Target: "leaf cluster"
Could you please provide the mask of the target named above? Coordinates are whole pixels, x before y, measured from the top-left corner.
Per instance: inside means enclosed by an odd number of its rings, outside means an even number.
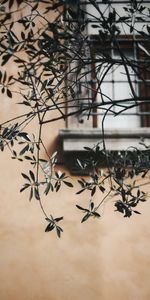
[[[88,220],[90,217],[99,218],[101,217],[99,213],[98,214],[97,209],[98,208],[94,207],[94,202],[91,202],[90,205],[90,209],[84,208],[79,205],[77,205],[75,206],[85,214],[81,221],[81,223],[82,223]]]
[[[49,217],[51,218],[46,218],[46,220],[48,223],[47,228],[46,226],[45,232],[49,232],[55,229],[58,237],[60,238],[63,231],[63,230],[57,223],[61,221],[62,219],[63,221],[63,217],[52,218],[54,217],[52,216]]]
[[[140,212],[134,209],[138,204],[140,202],[145,202],[146,200],[146,194],[138,189],[137,191],[137,195],[136,196],[132,195],[131,191],[125,192],[126,191],[122,189],[122,191],[120,193],[122,197],[122,199],[121,200],[117,200],[115,204],[116,210],[124,215],[124,217],[128,217],[128,218],[132,216],[132,213],[141,214]]]

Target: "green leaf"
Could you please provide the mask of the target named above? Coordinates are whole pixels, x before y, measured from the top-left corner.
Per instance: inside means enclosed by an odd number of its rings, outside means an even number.
[[[86,147],[83,148],[88,151],[92,151],[92,148]]]
[[[147,30],[150,35],[150,26],[147,25]]]
[[[57,181],[55,185],[55,189],[57,193],[58,192],[61,186],[61,182],[59,181]]]
[[[33,188],[31,187],[29,198],[29,200],[30,202],[33,197]]]
[[[25,184],[20,190],[20,192],[22,192],[29,187],[30,187],[30,184]]]
[[[3,86],[1,90],[2,94],[6,93],[5,92],[5,88]]]
[[[27,145],[20,151],[19,155],[22,155],[29,150],[29,145]]]
[[[81,186],[83,189],[85,185],[85,181],[79,180],[78,179],[78,182]]]
[[[35,177],[34,173],[30,170],[29,169],[30,176],[33,181],[34,183],[35,181]]]
[[[67,181],[63,181],[64,184],[69,187],[73,187],[73,184]]]
[[[99,186],[100,191],[103,193],[105,192],[105,188],[103,186]]]
[[[49,232],[53,230],[55,227],[56,226],[52,223],[51,223],[49,224],[48,224],[45,230],[45,232]]]
[[[30,179],[26,174],[22,173],[21,174],[24,178],[30,182],[32,181]]]
[[[37,9],[38,7],[38,3],[39,5],[38,1],[32,8],[31,11],[33,11]]]
[[[16,156],[17,156],[17,154],[15,150],[13,150],[13,155]]]
[[[138,43],[138,47],[146,54],[148,55],[146,56],[150,56],[150,54],[148,50],[142,45]]]
[[[92,214],[87,213],[83,218],[81,221],[81,223],[82,223],[88,220],[91,215]]]
[[[93,216],[98,217],[96,218],[100,218],[102,216],[100,214],[96,212],[92,212]]]
[[[92,27],[95,28],[99,28],[100,26],[101,25],[92,24]]]
[[[64,219],[62,218],[64,217],[57,217],[59,218],[55,218],[54,221],[58,222]]]
[[[13,76],[11,74],[8,79],[8,84],[13,78]]]
[[[77,159],[77,162],[80,168],[83,169],[84,169],[84,167],[79,159]]]
[[[48,182],[46,188],[44,192],[46,196],[48,194],[51,188],[51,182]]]
[[[137,193],[137,197],[141,196],[140,195],[140,190],[138,189]]]
[[[93,210],[94,206],[94,202],[91,202],[91,206],[90,204],[91,208],[91,212]]]
[[[76,192],[76,194],[80,194],[84,191],[86,190],[84,189],[79,190],[81,191]]]
[[[89,210],[82,207],[78,205],[76,205],[77,208],[85,212],[89,212]]]
[[[57,236],[60,238],[61,236],[62,231],[63,233],[63,229],[61,227],[57,226],[56,227]]]
[[[37,200],[40,200],[40,196],[39,191],[35,186],[34,191],[34,195]]]
[[[22,40],[25,40],[25,34],[22,30],[21,35]]]
[[[21,132],[17,135],[20,137],[21,137],[27,141],[31,142],[29,141],[31,141],[29,138],[27,133],[25,132]]]
[[[30,107],[31,105],[28,101],[24,101],[20,103],[17,104],[20,104]]]
[[[0,82],[1,84],[2,76],[2,72],[0,70]]]
[[[140,199],[141,203],[142,202],[148,201],[145,199]]]
[[[7,96],[10,98],[12,98],[12,92],[7,88],[6,92],[7,90]]]
[[[6,56],[5,54],[2,58],[2,63],[1,64],[2,66],[6,64],[11,57],[13,55],[8,54]]]
[[[134,213],[138,214],[142,214],[138,211],[134,210]]]
[[[91,196],[93,196],[95,194],[96,190],[96,186],[94,186],[91,192]]]
[[[7,138],[6,137],[9,131],[8,127],[5,127],[3,131],[2,136],[3,138]]]
[[[3,78],[3,84],[4,84],[7,78],[7,74],[5,70]]]
[[[19,40],[15,33],[11,30],[9,33],[11,38],[12,38],[12,42],[16,43],[14,42],[18,41],[16,42],[19,42]],[[15,40],[16,40],[17,41],[15,41]]]
[[[24,156],[25,159],[30,161],[34,160],[29,156]]]

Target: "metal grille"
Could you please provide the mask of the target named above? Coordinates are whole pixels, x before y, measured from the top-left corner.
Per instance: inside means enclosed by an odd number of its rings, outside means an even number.
[[[78,121],[82,122],[91,115],[95,117],[99,120],[99,116],[104,116],[104,115],[112,101],[118,101],[115,90],[126,84],[127,88],[132,96],[129,96],[128,106],[132,106],[133,101],[132,99],[133,94],[141,97],[145,104],[142,106],[137,105],[132,109],[125,110],[126,101],[115,105],[108,111],[108,115],[118,114],[120,109],[122,116],[140,116],[140,118],[146,115],[148,127],[150,125],[150,85],[150,71],[146,73],[146,78],[143,73],[144,79],[143,81],[138,74],[139,70],[137,68],[138,64],[142,64],[145,59],[149,60],[139,53],[142,52],[144,53],[145,49],[143,45],[143,39],[139,39],[139,36],[136,31],[130,32],[128,26],[125,21],[125,27],[121,24],[117,23],[120,25],[121,31],[120,37],[117,38],[117,42],[121,47],[122,52],[126,50],[131,53],[126,53],[126,57],[128,61],[126,68],[124,62],[123,65],[117,52],[115,43],[108,41],[108,48],[102,49],[99,37],[99,33],[96,25],[99,21],[98,17],[93,15],[93,13],[90,9],[91,5],[90,1],[80,1],[80,7],[84,12],[86,26],[81,34],[81,46],[80,44],[80,40],[74,41],[75,51],[77,53],[69,63],[70,73],[68,76],[68,87],[71,86],[74,93],[74,103],[70,105],[71,109],[75,107],[81,108],[82,113],[80,112],[77,116]],[[130,4],[132,1],[110,1],[106,4],[102,4],[102,1],[95,1],[106,18],[109,17],[109,13],[113,11],[113,7],[120,6],[122,11],[124,6]],[[66,24],[72,24],[76,27],[76,23],[83,20],[76,19],[68,14],[66,9],[64,19]],[[116,71],[123,66],[124,70],[130,72],[128,75],[123,74],[116,78]],[[146,17],[143,24],[142,20],[134,20],[137,22],[137,26],[145,26],[150,20]],[[112,68],[107,61],[104,51],[110,56],[110,60],[114,61]],[[104,85],[108,86],[112,93],[103,93]],[[143,1],[141,2],[150,8],[150,1]],[[106,69],[106,65],[110,70],[105,77],[104,73]],[[135,64],[135,69],[130,67],[130,62]],[[143,120],[140,125],[145,126]],[[124,97],[120,97],[120,101],[124,99]],[[105,102],[111,102],[109,103],[105,106]],[[85,39],[83,39],[83,35],[85,35]],[[130,103],[130,97],[132,102]],[[97,71],[99,67],[99,72]],[[140,100],[138,100],[138,105]]]

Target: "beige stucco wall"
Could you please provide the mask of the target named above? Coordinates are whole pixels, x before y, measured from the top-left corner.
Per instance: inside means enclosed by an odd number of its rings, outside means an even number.
[[[81,194],[80,196],[74,195],[78,188],[75,186],[74,190],[65,188],[57,194],[53,193],[43,200],[47,210],[57,216],[64,215],[64,233],[61,239],[58,239],[54,233],[44,233],[46,223],[40,209],[38,201],[34,200],[29,203],[28,198],[28,193],[19,193],[20,186],[24,183],[20,175],[23,169],[28,167],[17,161],[11,160],[8,152],[0,153],[0,299],[5,300],[74,300],[78,299],[87,300],[150,300],[150,288],[149,284],[150,272],[150,232],[149,217],[150,205],[149,201],[143,203],[140,209],[142,216],[136,215],[130,219],[125,219],[121,215],[114,212],[113,201],[110,200],[105,207],[101,220],[91,220],[84,224],[80,224],[81,214],[75,207],[76,203],[81,204],[87,199]],[[56,124],[46,125],[44,134],[47,145],[50,149],[58,129]],[[7,118],[11,112],[14,106],[10,105],[12,100],[2,101],[1,105],[0,120]],[[58,125],[62,127],[65,125],[61,121]],[[16,110],[21,110],[21,105]]]
[[[121,215],[114,212],[113,201],[110,200],[105,207],[101,220],[90,220],[84,224],[80,223],[81,215],[75,206],[76,203],[80,204],[86,200],[84,195],[78,196],[74,194],[77,190],[76,183],[74,189],[63,188],[58,194],[52,193],[43,201],[49,213],[50,212],[57,216],[66,216],[63,223],[64,233],[61,239],[58,239],[54,233],[44,233],[46,222],[40,208],[38,201],[33,200],[29,204],[28,197],[28,193],[18,193],[23,181],[20,175],[23,169],[27,169],[27,165],[10,159],[10,155],[7,151],[0,154],[0,300],[110,300],[150,300],[150,287],[149,283],[150,273],[150,226],[149,222],[150,210],[150,205],[149,200],[141,206],[142,216],[136,215],[130,219],[125,219]],[[22,112],[21,106],[16,106],[16,109],[12,104],[12,100],[1,97],[0,123],[15,114],[16,115]],[[54,148],[54,143],[58,132],[58,128],[62,128],[66,125],[62,121],[56,124],[46,125],[44,131],[44,135],[46,143],[49,149]],[[38,124],[34,123],[34,127],[30,128],[30,131],[34,130]],[[10,72],[15,69],[12,63],[12,69]]]

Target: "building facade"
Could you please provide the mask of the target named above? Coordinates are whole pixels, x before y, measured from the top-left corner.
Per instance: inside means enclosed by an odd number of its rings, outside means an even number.
[[[150,206],[149,200],[140,204],[141,217],[136,214],[130,219],[124,217],[115,211],[114,204],[115,198],[109,198],[102,208],[100,219],[91,219],[81,225],[81,213],[76,209],[76,204],[84,207],[87,202],[88,194],[75,195],[79,188],[76,175],[71,175],[71,179],[74,185],[72,190],[64,186],[58,193],[50,192],[48,196],[42,195],[42,202],[47,211],[57,216],[64,215],[63,226],[64,232],[61,239],[57,238],[54,232],[45,233],[45,220],[38,201],[34,199],[29,203],[28,192],[18,193],[24,181],[20,174],[28,172],[29,166],[27,160],[23,163],[16,159],[10,159],[10,152],[8,148],[0,156],[0,234],[1,238],[0,257],[0,299],[5,300],[64,300],[101,300],[149,300],[150,296],[149,278],[150,274],[150,256],[149,252],[150,242],[149,210]],[[128,6],[130,1],[110,1],[92,1],[81,1],[82,8],[89,20],[86,36],[90,39],[90,49],[94,47],[94,65],[91,74],[91,64],[85,64],[86,71],[81,68],[81,72],[78,76],[78,83],[74,91],[79,103],[75,109],[91,104],[96,103],[92,109],[90,119],[83,108],[83,114],[76,114],[65,121],[61,119],[56,122],[48,123],[43,127],[43,139],[45,146],[49,153],[58,150],[61,163],[58,168],[70,175],[70,171],[67,167],[67,160],[83,151],[83,147],[95,145],[102,137],[101,123],[106,109],[105,104],[101,112],[102,97],[109,99],[118,100],[133,99],[134,91],[139,98],[142,88],[142,79],[137,78],[137,74],[131,67],[131,61],[137,67],[139,60],[136,47],[139,42],[139,52],[148,58],[149,51],[142,43],[134,34],[129,32],[128,20],[120,21],[127,23],[123,27],[119,25],[121,31],[118,37],[118,41],[122,51],[127,55],[127,66],[128,70],[125,75],[124,66],[120,60],[118,51],[115,46],[106,39],[107,48],[101,49],[102,45],[98,45],[98,34],[101,39],[100,29],[94,20],[99,18],[99,9],[106,18],[113,13],[113,6],[117,11],[117,18],[123,18],[124,6]],[[107,139],[107,146],[109,150],[122,150],[130,144],[138,143],[138,139],[142,132],[148,143],[149,133],[149,118],[148,114],[149,104],[140,109],[138,105],[116,119],[115,114],[119,104],[110,111],[107,117],[105,130]],[[15,93],[15,102],[8,98],[6,94],[2,94],[0,115],[1,123],[16,116],[24,114],[24,109],[22,105],[16,105],[20,100],[20,94]],[[29,137],[33,133],[38,134],[38,121],[34,120],[28,127]],[[18,71],[12,61],[7,70],[7,65],[2,67],[15,76]],[[101,88],[97,86],[101,79],[100,66],[101,58],[104,58],[101,68],[102,75],[108,69]],[[79,61],[71,61],[69,68],[73,69]],[[141,5],[150,9],[149,1],[143,1]],[[65,16],[65,22],[74,17],[71,10],[70,15]],[[68,74],[67,83],[74,82],[74,74],[72,70],[73,81]],[[145,185],[144,189],[149,197],[149,185]],[[143,97],[148,98],[150,92],[145,90]],[[98,193],[94,197],[97,202],[102,195]],[[110,65],[104,61],[107,55],[110,59]],[[71,112],[74,107],[66,106],[67,111]],[[138,22],[137,26],[145,26],[149,25]],[[53,118],[58,117],[57,110],[53,114]],[[58,137],[61,138],[61,148],[59,148]],[[45,153],[43,149],[41,155],[45,159]],[[53,15],[50,11],[51,22],[53,22]],[[146,86],[150,78],[145,78]],[[142,179],[143,186],[147,179]],[[62,157],[66,158],[62,165]],[[133,1],[137,6],[139,1]],[[95,8],[92,3],[98,3]],[[141,27],[135,29],[141,32]],[[127,80],[127,74],[132,78]],[[17,31],[21,31],[19,25]],[[85,82],[85,72],[87,77]],[[70,95],[68,91],[68,100]],[[79,34],[83,35],[83,31]]]

